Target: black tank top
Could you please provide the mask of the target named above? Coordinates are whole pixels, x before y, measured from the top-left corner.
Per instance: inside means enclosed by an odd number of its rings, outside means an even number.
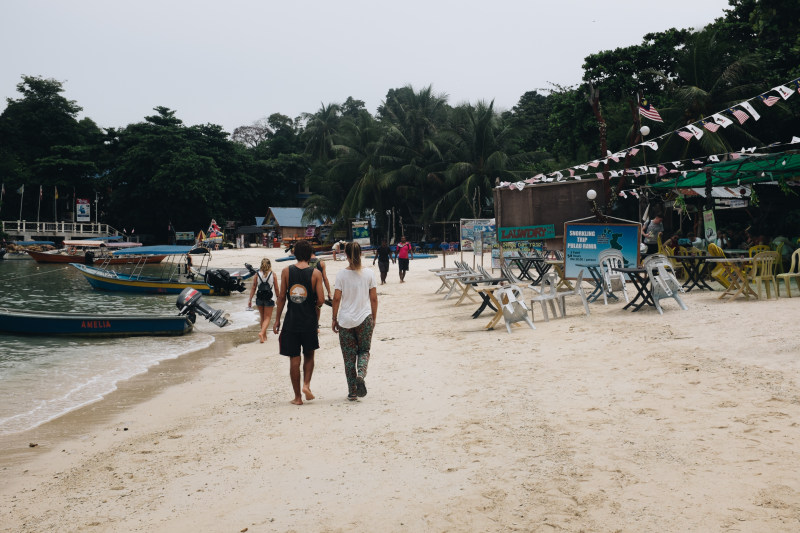
[[[287,304],[287,312],[285,321],[282,329],[296,332],[312,331],[318,329],[318,324],[316,308],[317,296],[312,286],[313,267],[308,267],[303,270],[292,264],[289,268],[289,280],[286,288]]]

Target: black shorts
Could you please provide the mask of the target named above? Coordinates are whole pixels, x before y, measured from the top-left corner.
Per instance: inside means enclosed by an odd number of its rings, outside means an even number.
[[[387,273],[389,270],[389,261],[378,261],[379,271],[383,273]]]
[[[409,260],[408,258],[402,259],[404,258],[398,258],[398,263],[400,272],[401,271],[408,271],[409,269]]]
[[[274,307],[275,303],[273,299],[263,299],[256,297],[256,306],[261,307]]]
[[[316,329],[312,331],[298,332],[282,330],[279,336],[279,353],[284,356],[293,357],[300,356],[302,347],[302,353],[307,356],[312,352],[319,348],[318,334]]]

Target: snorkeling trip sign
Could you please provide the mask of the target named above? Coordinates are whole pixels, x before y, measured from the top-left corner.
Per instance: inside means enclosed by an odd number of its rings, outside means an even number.
[[[548,225],[527,226],[519,227],[499,227],[499,242],[516,241],[537,241],[555,238],[555,231],[553,223]]]
[[[624,264],[628,266],[636,266],[639,262],[639,248],[641,229],[640,224],[580,224],[566,223],[564,232],[565,238],[565,278],[576,278],[583,264],[596,264],[600,252],[609,249],[616,249],[622,252]]]

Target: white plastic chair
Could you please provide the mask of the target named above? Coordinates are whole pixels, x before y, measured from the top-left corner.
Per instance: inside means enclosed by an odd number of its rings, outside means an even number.
[[[603,291],[604,305],[607,305],[607,294],[613,292],[612,287],[612,280],[616,279],[620,282],[626,303],[629,301],[624,274],[613,269],[624,267],[624,261],[622,252],[615,249],[602,250],[598,255],[597,260],[600,265],[605,285],[605,290]]]
[[[677,278],[670,260],[666,256],[659,254],[654,254],[643,259],[643,266],[647,271],[650,281],[652,297],[654,305],[660,314],[664,314],[659,301],[664,298],[674,298],[682,310],[687,310],[688,308],[682,300],[679,294],[685,291]]]
[[[565,300],[567,296],[578,296],[582,301],[585,310],[585,314],[589,316],[590,312],[587,298],[583,290],[582,285],[584,271],[582,268],[579,272],[572,289],[562,290],[557,291],[557,295],[560,305],[562,318],[566,316],[566,309]]]
[[[548,304],[553,312],[554,318],[558,317],[555,300],[559,297],[557,290],[557,278],[556,274],[552,272],[548,272],[542,279],[538,286],[530,285],[529,286],[535,294],[531,298],[531,308],[535,302],[539,302],[541,306],[545,321],[549,321],[547,306]]]
[[[523,295],[522,289],[515,285],[507,285],[496,291],[497,297],[502,306],[502,311],[506,327],[509,333],[511,333],[511,324],[518,322],[526,322],[532,329],[536,329],[531,319],[528,314],[529,310],[522,299]]]

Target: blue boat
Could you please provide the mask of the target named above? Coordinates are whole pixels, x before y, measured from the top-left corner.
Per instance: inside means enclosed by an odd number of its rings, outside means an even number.
[[[219,327],[225,327],[229,321],[224,311],[211,308],[204,302],[199,292],[187,287],[179,295],[175,303],[180,313],[170,316],[99,314],[72,312],[56,312],[0,309],[0,332],[21,335],[57,335],[103,337],[124,336],[173,336],[184,335],[192,330],[198,314]]]
[[[190,317],[178,315],[162,317],[79,313],[65,313],[19,310],[9,310],[0,308],[0,332],[9,334],[32,335],[60,335],[83,336],[174,336],[187,334],[194,328]]]
[[[168,256],[155,276],[144,271],[145,261],[141,260],[131,266],[126,270],[107,269],[107,265],[94,266],[70,263],[72,267],[80,271],[92,287],[99,290],[141,293],[166,294],[177,294],[188,287],[207,295],[228,295],[233,291],[243,292],[245,288],[243,281],[253,276],[257,272],[249,265],[245,264],[245,268],[237,269],[209,269],[207,265],[210,254],[208,249],[201,247],[167,245],[141,247],[134,249],[119,250],[112,253],[114,257],[129,255],[144,257],[149,254]],[[184,262],[185,258],[191,259],[191,262]]]

